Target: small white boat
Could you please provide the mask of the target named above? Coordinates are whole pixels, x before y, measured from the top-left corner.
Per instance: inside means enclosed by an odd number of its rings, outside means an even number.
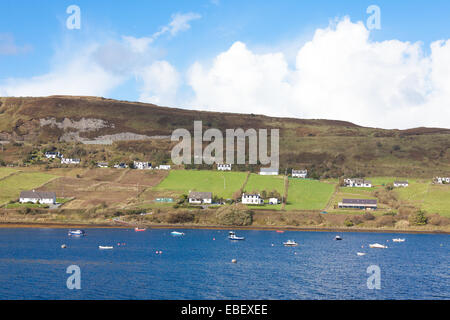
[[[343,240],[341,239],[343,238],[338,235],[336,235],[334,239],[335,240]]]
[[[71,236],[84,236],[86,234],[84,230],[69,230],[68,235]]]
[[[186,233],[175,231],[171,232],[171,235],[174,236],[184,236],[185,234]]]
[[[362,252],[361,252],[357,252],[358,257],[359,256],[363,256],[367,254]]]
[[[396,238],[391,240],[394,242],[403,242],[406,240],[403,238]]]
[[[293,247],[298,246],[298,243],[293,240],[288,240],[282,244],[285,246]]]
[[[245,240],[245,238],[244,237],[240,237],[236,236],[235,232],[231,231],[229,233],[229,237],[227,237],[231,240]]]
[[[377,243],[373,244],[369,244],[369,247],[372,248],[388,248],[387,246]]]
[[[99,246],[99,249],[104,250],[108,250],[113,249],[113,246]]]

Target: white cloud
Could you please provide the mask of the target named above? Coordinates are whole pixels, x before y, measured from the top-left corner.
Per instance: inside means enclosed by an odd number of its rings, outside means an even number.
[[[295,67],[289,68],[284,54],[280,52],[257,54],[248,49],[244,43],[236,42],[227,51],[218,55],[209,67],[197,62],[188,71],[188,82],[194,91],[196,97],[188,103],[195,108],[233,112],[258,113],[276,116],[286,116],[302,118],[321,118],[347,120],[363,125],[387,128],[425,126],[450,127],[450,40],[434,42],[431,46],[431,53],[426,57],[420,44],[394,40],[378,42],[374,42],[369,39],[369,32],[362,23],[353,23],[346,18],[327,28],[316,30],[313,38],[298,50]]]
[[[168,33],[172,36],[174,36],[180,32],[185,31],[190,29],[190,22],[201,18],[200,14],[190,12],[188,13],[179,13],[173,14],[171,22],[167,25],[160,28],[160,30],[152,35],[152,39],[154,40],[163,35]]]
[[[173,66],[166,61],[157,61],[150,65],[144,68],[137,73],[143,83],[140,89],[140,94],[139,101],[162,105],[173,106],[176,102],[176,94],[180,85],[180,76]]]

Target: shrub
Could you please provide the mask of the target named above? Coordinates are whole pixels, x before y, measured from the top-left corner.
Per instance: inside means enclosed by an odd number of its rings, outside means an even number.
[[[344,221],[344,225],[347,227],[351,227],[355,224],[349,219],[347,219]]]
[[[370,221],[371,220],[375,220],[375,216],[372,214],[368,212],[366,212],[366,214],[365,212],[363,216],[362,216],[364,220]]]
[[[391,216],[387,215],[389,216],[382,216],[382,217],[378,219],[376,223],[377,227],[383,227],[387,226],[392,227],[395,225],[395,219]]]
[[[253,224],[253,211],[247,209],[246,205],[242,205],[238,205],[224,206],[216,211],[216,218],[218,223],[224,225],[245,226]]]
[[[421,210],[420,210],[415,213],[409,216],[409,220],[410,224],[415,225],[426,225],[428,221],[428,219],[425,214],[425,212]]]
[[[181,223],[185,223],[194,222],[195,218],[195,216],[193,213],[189,212],[175,212],[177,213],[173,213],[169,214],[167,218],[167,222],[173,224]]]

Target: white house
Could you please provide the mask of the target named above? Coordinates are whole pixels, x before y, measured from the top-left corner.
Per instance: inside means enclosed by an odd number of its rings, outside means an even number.
[[[116,164],[115,163],[114,168],[118,168],[123,169],[128,168],[128,165],[124,163],[118,163],[120,164]]]
[[[269,204],[274,205],[279,204],[280,202],[278,198],[269,198]]]
[[[103,168],[108,168],[108,163],[106,162],[98,162],[97,165],[98,167]]]
[[[37,191],[33,190],[31,191],[22,191],[20,194],[20,200],[18,200],[22,203],[28,203],[28,202],[44,204],[55,204],[56,202],[56,196],[55,192],[49,192]]]
[[[163,170],[170,170],[171,168],[171,166],[169,165],[158,165],[160,166],[156,167],[156,169]]]
[[[347,187],[364,187],[371,188],[372,186],[372,185],[371,181],[362,179],[360,178],[355,178],[353,179],[345,179],[344,182]]]
[[[393,187],[408,187],[409,185],[408,181],[394,181],[393,185],[395,186]]]
[[[436,183],[441,184],[450,184],[450,177],[436,177],[435,179]]]
[[[242,204],[248,204],[259,205],[264,204],[264,200],[261,198],[260,194],[244,194],[246,193],[242,194],[242,198],[241,200]]]
[[[217,164],[217,170],[222,171],[231,171],[231,164]]]
[[[80,159],[70,158],[61,158],[61,164],[80,164]]]
[[[138,161],[134,161],[134,163],[133,165],[135,169],[139,169],[141,170],[148,169],[152,169],[152,166],[150,162],[144,162]]]
[[[59,152],[46,152],[45,155],[46,158],[48,159],[52,158],[53,159],[62,157],[62,154]]]
[[[262,168],[261,167],[259,175],[260,174],[261,175],[278,175],[278,169],[268,168]]]
[[[306,178],[307,176],[307,172],[306,168],[305,170],[294,170],[293,168],[292,173],[292,177],[297,178]]]
[[[189,193],[189,203],[192,204],[211,204],[212,202],[212,193],[210,192],[197,192],[193,191]]]

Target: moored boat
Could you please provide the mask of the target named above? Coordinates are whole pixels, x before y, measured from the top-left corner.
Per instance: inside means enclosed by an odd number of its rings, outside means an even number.
[[[394,242],[403,242],[406,240],[403,238],[396,238],[391,240]]]
[[[135,229],[135,232],[141,232],[146,231],[146,228],[141,228],[135,227],[134,231]]]
[[[341,239],[343,238],[338,235],[336,235],[334,239],[335,240],[343,240]]]
[[[99,249],[104,250],[114,249],[113,248],[113,246],[99,246]]]
[[[387,246],[377,243],[373,244],[369,244],[369,247],[372,248],[388,248]]]
[[[358,252],[357,253],[358,256],[362,256],[366,255],[366,253]]]
[[[244,237],[240,237],[236,236],[235,232],[231,231],[229,233],[229,237],[227,237],[231,240],[245,240],[245,238]]]
[[[298,243],[293,240],[288,240],[282,244],[285,246],[292,247],[298,246]]]
[[[87,233],[83,230],[69,230],[68,235],[71,236],[83,236]]]
[[[176,236],[184,236],[185,234],[186,233],[176,231],[172,231],[171,234],[171,235]]]

